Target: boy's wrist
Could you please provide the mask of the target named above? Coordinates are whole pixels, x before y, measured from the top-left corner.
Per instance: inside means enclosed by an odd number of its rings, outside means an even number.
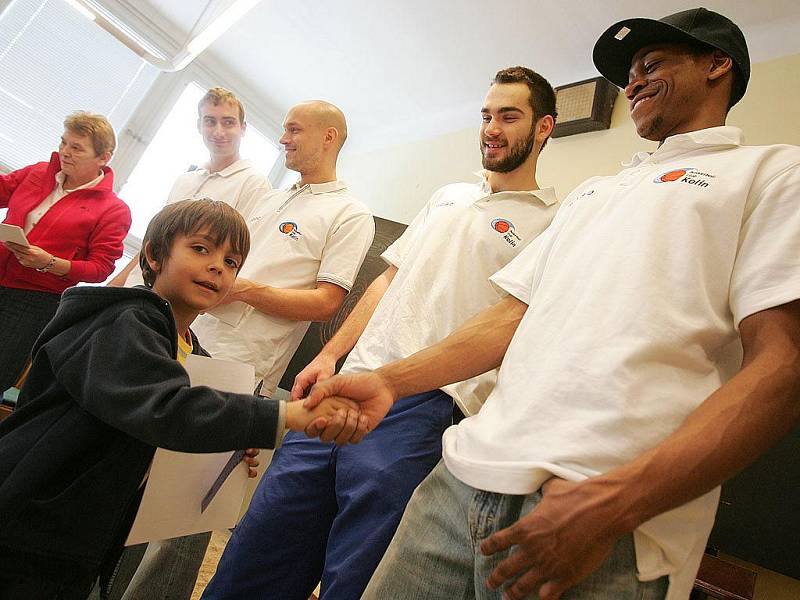
[[[280,401],[283,403],[284,415],[284,429],[290,429],[294,431],[298,431],[298,407],[302,407],[302,402],[290,402]]]
[[[276,431],[276,439],[274,448],[278,448],[283,438],[284,433],[287,426],[287,402],[283,400],[278,400],[278,417]]]

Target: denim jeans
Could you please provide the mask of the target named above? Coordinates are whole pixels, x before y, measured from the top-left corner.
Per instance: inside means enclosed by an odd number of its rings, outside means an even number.
[[[363,595],[361,600],[431,600],[441,598],[455,599],[500,600],[503,590],[490,590],[485,585],[485,580],[494,568],[508,556],[508,552],[486,557],[479,550],[480,543],[493,533],[509,526],[536,507],[542,498],[539,492],[525,496],[499,494],[475,489],[460,482],[440,463],[413,493],[396,534]],[[639,582],[636,576],[636,562],[632,534],[620,539],[606,562],[579,585],[562,595],[562,600],[654,600],[665,598],[668,582],[667,576],[648,582]]]
[[[122,600],[144,600],[149,599],[170,600],[189,600],[211,536],[210,532],[175,538],[149,543],[141,562],[122,596]]]

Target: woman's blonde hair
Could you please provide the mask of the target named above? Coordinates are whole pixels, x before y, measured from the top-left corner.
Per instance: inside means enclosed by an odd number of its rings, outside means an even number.
[[[90,113],[85,111],[77,111],[67,116],[64,122],[65,129],[77,134],[89,137],[91,140],[97,157],[107,152],[113,154],[116,147],[116,137],[113,128],[107,119],[103,115]]]

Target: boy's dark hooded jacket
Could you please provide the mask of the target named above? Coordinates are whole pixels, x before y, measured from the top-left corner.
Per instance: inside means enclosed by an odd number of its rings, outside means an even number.
[[[148,289],[82,287],[66,290],[57,313],[34,345],[32,367],[14,413],[0,424],[0,563],[5,571],[25,576],[72,580],[81,575],[96,573],[106,554],[125,537],[140,496],[140,486],[157,447],[186,452],[214,452],[255,447],[274,447],[278,415],[277,403],[252,396],[218,392],[206,387],[189,387],[188,375],[176,359],[177,333],[170,306]]]

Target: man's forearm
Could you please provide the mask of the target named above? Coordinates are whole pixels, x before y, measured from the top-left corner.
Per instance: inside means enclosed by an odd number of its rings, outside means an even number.
[[[344,289],[336,287],[341,292],[325,288],[324,284],[315,289],[307,290],[280,288],[250,282],[246,288],[233,294],[233,298],[246,303],[258,310],[267,314],[297,321],[325,321],[329,319],[336,313],[346,293]]]
[[[440,342],[404,359],[379,368],[376,372],[384,378],[397,397],[404,397],[468,379],[497,367],[501,364],[509,344],[528,306],[511,295],[499,302],[469,319],[463,325]]]
[[[650,518],[683,504],[709,491],[750,464],[795,426],[800,418],[800,312],[796,303],[758,313],[742,321],[741,329],[745,355],[744,366],[738,374],[714,393],[686,419],[679,429],[651,450],[626,465],[585,482],[609,501],[607,519],[615,522],[619,533],[631,531]]]
[[[113,287],[124,287],[130,274],[139,262],[139,253],[137,253],[126,266],[113,278],[109,281],[107,285]]]
[[[322,349],[320,353],[330,355],[334,362],[353,348],[365,329],[378,304],[388,288],[398,269],[392,266],[376,278],[368,287],[351,312],[335,334]]]

